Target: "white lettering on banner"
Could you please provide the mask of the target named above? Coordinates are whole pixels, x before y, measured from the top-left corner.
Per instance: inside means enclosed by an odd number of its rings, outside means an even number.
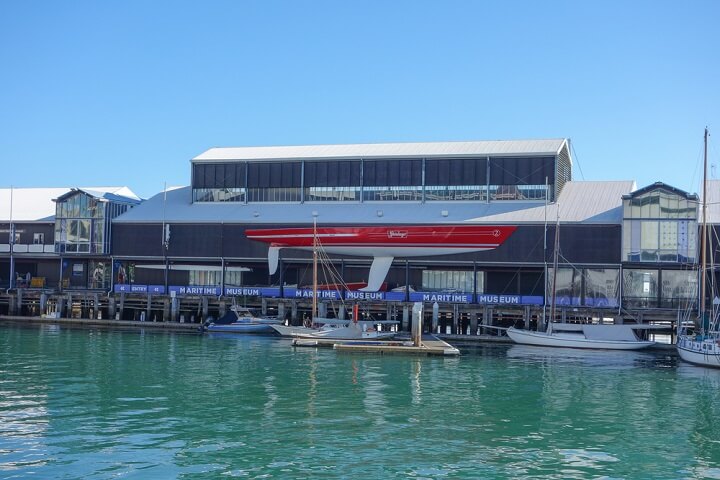
[[[227,287],[225,292],[229,295],[233,295],[254,296],[261,296],[260,288],[249,288],[231,287]]]
[[[478,295],[477,299],[478,303],[486,303],[509,304],[520,304],[520,297],[515,295],[506,296],[500,295]]]
[[[335,291],[321,290],[323,291],[317,291],[317,298],[335,299],[339,298],[336,291]],[[313,290],[295,290],[295,296],[301,298],[313,298]]]
[[[458,294],[423,294],[423,301],[428,302],[433,302],[456,303],[469,303],[468,295]]]
[[[145,292],[147,291],[147,287],[143,285],[141,286],[137,286],[133,285],[132,287],[131,285],[131,291],[134,292]]]
[[[350,291],[346,291],[346,298],[354,300],[356,299],[363,300],[383,300],[385,295],[381,292],[370,292]]]

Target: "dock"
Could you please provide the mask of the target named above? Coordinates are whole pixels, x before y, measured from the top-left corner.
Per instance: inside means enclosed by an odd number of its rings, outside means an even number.
[[[412,341],[394,340],[351,340],[329,339],[304,339],[297,338],[292,341],[293,346],[302,347],[323,347],[332,348],[338,352],[355,353],[398,354],[404,354],[434,356],[459,356],[461,351],[444,341],[432,335],[424,335],[419,346],[415,345]]]

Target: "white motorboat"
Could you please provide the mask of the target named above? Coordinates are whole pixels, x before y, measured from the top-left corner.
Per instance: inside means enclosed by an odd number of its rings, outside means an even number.
[[[276,318],[264,317],[259,317],[253,314],[251,310],[243,307],[233,306],[224,316],[212,322],[208,323],[202,327],[209,332],[238,333],[274,333],[273,327],[280,324],[282,321]]]

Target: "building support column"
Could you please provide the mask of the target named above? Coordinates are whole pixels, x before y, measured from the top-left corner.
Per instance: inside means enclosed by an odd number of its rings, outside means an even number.
[[[208,319],[209,314],[209,310],[208,301],[207,297],[202,297],[202,322],[203,322]]]
[[[297,301],[292,299],[291,304],[291,325],[295,325],[295,326],[299,324],[298,320],[298,308]]]
[[[114,296],[108,298],[108,315],[110,319],[116,319],[117,313],[117,303],[115,298]]]
[[[148,293],[147,297],[146,304],[145,314],[143,318],[141,318],[141,322],[144,318],[145,321],[151,321],[151,311],[152,299],[152,295]]]
[[[102,319],[102,314],[100,304],[99,294],[95,293],[94,296],[93,300],[94,308],[94,317],[97,319]]]
[[[278,305],[278,319],[279,319],[284,322],[285,318],[285,303],[283,302],[279,302]]]

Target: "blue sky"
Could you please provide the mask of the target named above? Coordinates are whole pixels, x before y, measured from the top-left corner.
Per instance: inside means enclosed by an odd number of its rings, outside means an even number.
[[[0,2],[0,187],[127,185],[143,197],[151,196],[167,185],[189,185],[189,160],[212,146],[237,146],[551,138],[570,137],[575,152],[575,180],[636,180],[639,187],[658,180],[689,191],[699,191],[703,127],[711,129],[710,161],[720,163],[720,2],[716,1],[391,1],[255,1],[4,1]]]

